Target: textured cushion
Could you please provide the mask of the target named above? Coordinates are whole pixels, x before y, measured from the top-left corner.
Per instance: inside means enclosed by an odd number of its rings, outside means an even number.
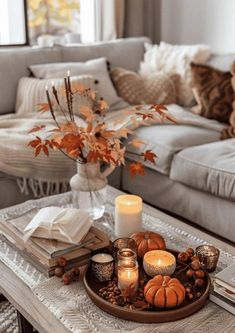
[[[234,96],[232,104],[232,109],[233,109],[229,119],[230,127],[223,130],[221,134],[221,139],[223,139],[234,138],[235,136],[235,62],[234,62],[231,67],[231,73],[232,75],[231,82],[234,93]]]
[[[36,112],[39,108],[38,104],[43,103],[47,103],[47,99],[45,89],[46,85],[50,91],[51,85],[51,80],[49,79],[45,80],[41,79],[29,78],[21,78],[18,87],[17,91],[16,108],[16,114],[23,115],[34,111]],[[99,85],[95,85],[93,76],[83,75],[85,76],[72,77],[71,82],[72,86],[77,84],[81,84],[92,89],[93,90],[98,89]],[[82,104],[87,105],[87,100],[83,97],[76,95],[76,100],[74,97],[73,109],[75,114],[79,112],[77,108]],[[64,79],[54,79],[54,85],[58,92],[62,91],[64,88]],[[61,104],[67,110],[65,95],[61,93],[60,96]],[[51,97],[53,101],[53,96],[51,92]],[[56,102],[53,104],[56,105]]]
[[[144,62],[142,62],[140,70],[141,75],[145,76],[149,75],[155,71],[162,71],[166,73],[176,73],[180,75],[181,79],[179,83],[178,92],[178,104],[185,106],[191,106],[194,101],[193,95],[191,87],[191,79],[190,62],[203,63],[207,61],[211,54],[209,46],[203,45],[171,45],[161,41],[160,45],[153,45],[147,46],[147,50],[144,57]]]
[[[62,78],[66,76],[69,69],[71,76],[84,75],[92,75],[99,83],[99,87],[98,91],[99,95],[105,99],[111,108],[119,108],[119,104],[122,104],[122,100],[117,94],[114,88],[108,73],[107,66],[107,62],[106,58],[101,58],[97,59],[91,60],[83,63],[78,62],[66,63],[58,63],[50,64],[36,65],[30,66],[30,69],[36,78],[52,79],[57,78]]]
[[[192,78],[194,95],[198,105],[192,108],[193,111],[207,118],[214,119],[223,122],[229,122],[229,118],[232,111],[232,103],[234,98],[234,94],[231,83],[231,78],[232,76],[230,72],[223,72],[207,65],[202,65],[191,63],[192,74]]]
[[[156,72],[146,78],[142,77],[136,73],[122,68],[114,68],[111,72],[111,77],[113,81],[115,87],[119,95],[127,102],[132,105],[141,104],[157,104],[155,103],[164,104],[171,104],[176,103],[176,92],[175,81],[180,79],[177,74],[168,75],[160,72]]]
[[[175,155],[171,167],[170,178],[192,187],[212,194],[218,196],[235,200],[235,139],[229,139],[231,140],[222,141],[189,148],[182,151]]]

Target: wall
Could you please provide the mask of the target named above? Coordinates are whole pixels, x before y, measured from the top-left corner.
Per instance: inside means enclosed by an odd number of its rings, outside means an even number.
[[[171,43],[178,44],[187,44],[202,43],[209,44],[214,52],[221,53],[235,52],[235,0],[161,0],[161,23],[160,30],[161,40]]]

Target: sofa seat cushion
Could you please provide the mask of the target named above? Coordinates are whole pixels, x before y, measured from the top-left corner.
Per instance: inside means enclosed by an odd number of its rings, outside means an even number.
[[[174,156],[171,167],[170,178],[196,189],[204,191],[220,197],[235,200],[235,139],[230,139],[228,140],[211,143],[185,149]]]
[[[156,165],[146,162],[149,167],[156,170],[161,173],[165,175],[169,175],[172,160],[175,154],[184,149],[190,147],[212,142],[219,140],[220,133],[211,129],[208,129],[195,126],[181,125],[155,125],[153,126],[141,127],[135,131],[136,136],[140,139],[147,142],[146,149],[150,149],[158,156]],[[139,160],[139,157],[133,154],[128,154],[128,152],[136,152],[138,151],[131,146],[127,146],[127,156],[132,160]],[[144,147],[143,146],[139,149],[142,151]]]

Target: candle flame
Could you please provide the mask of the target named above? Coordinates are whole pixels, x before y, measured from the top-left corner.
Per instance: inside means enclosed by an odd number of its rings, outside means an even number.
[[[70,70],[67,71],[67,75],[69,78],[70,74]]]
[[[48,90],[48,86],[46,84],[45,89],[47,92]]]

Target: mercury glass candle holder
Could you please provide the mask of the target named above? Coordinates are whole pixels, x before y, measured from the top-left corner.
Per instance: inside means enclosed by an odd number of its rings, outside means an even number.
[[[171,276],[174,272],[176,268],[176,260],[174,256],[174,255],[169,252],[161,250],[153,250],[148,252],[144,255],[143,262],[143,266],[145,271],[147,275],[153,277],[160,274],[161,275],[166,275]]]
[[[211,245],[202,245],[196,248],[196,254],[199,258],[201,264],[203,268],[207,270],[210,273],[214,271],[215,271],[218,261],[220,252],[217,248]]]
[[[120,250],[125,249],[129,249],[133,251],[135,253],[137,253],[137,245],[135,240],[131,238],[125,237],[123,238],[119,238],[114,241],[113,246],[113,255],[116,263],[117,261],[117,255]]]
[[[93,276],[96,281],[101,282],[105,282],[111,280],[114,270],[114,261],[113,257],[109,254],[103,253],[99,253],[92,256],[90,266],[91,264],[91,271]]]

